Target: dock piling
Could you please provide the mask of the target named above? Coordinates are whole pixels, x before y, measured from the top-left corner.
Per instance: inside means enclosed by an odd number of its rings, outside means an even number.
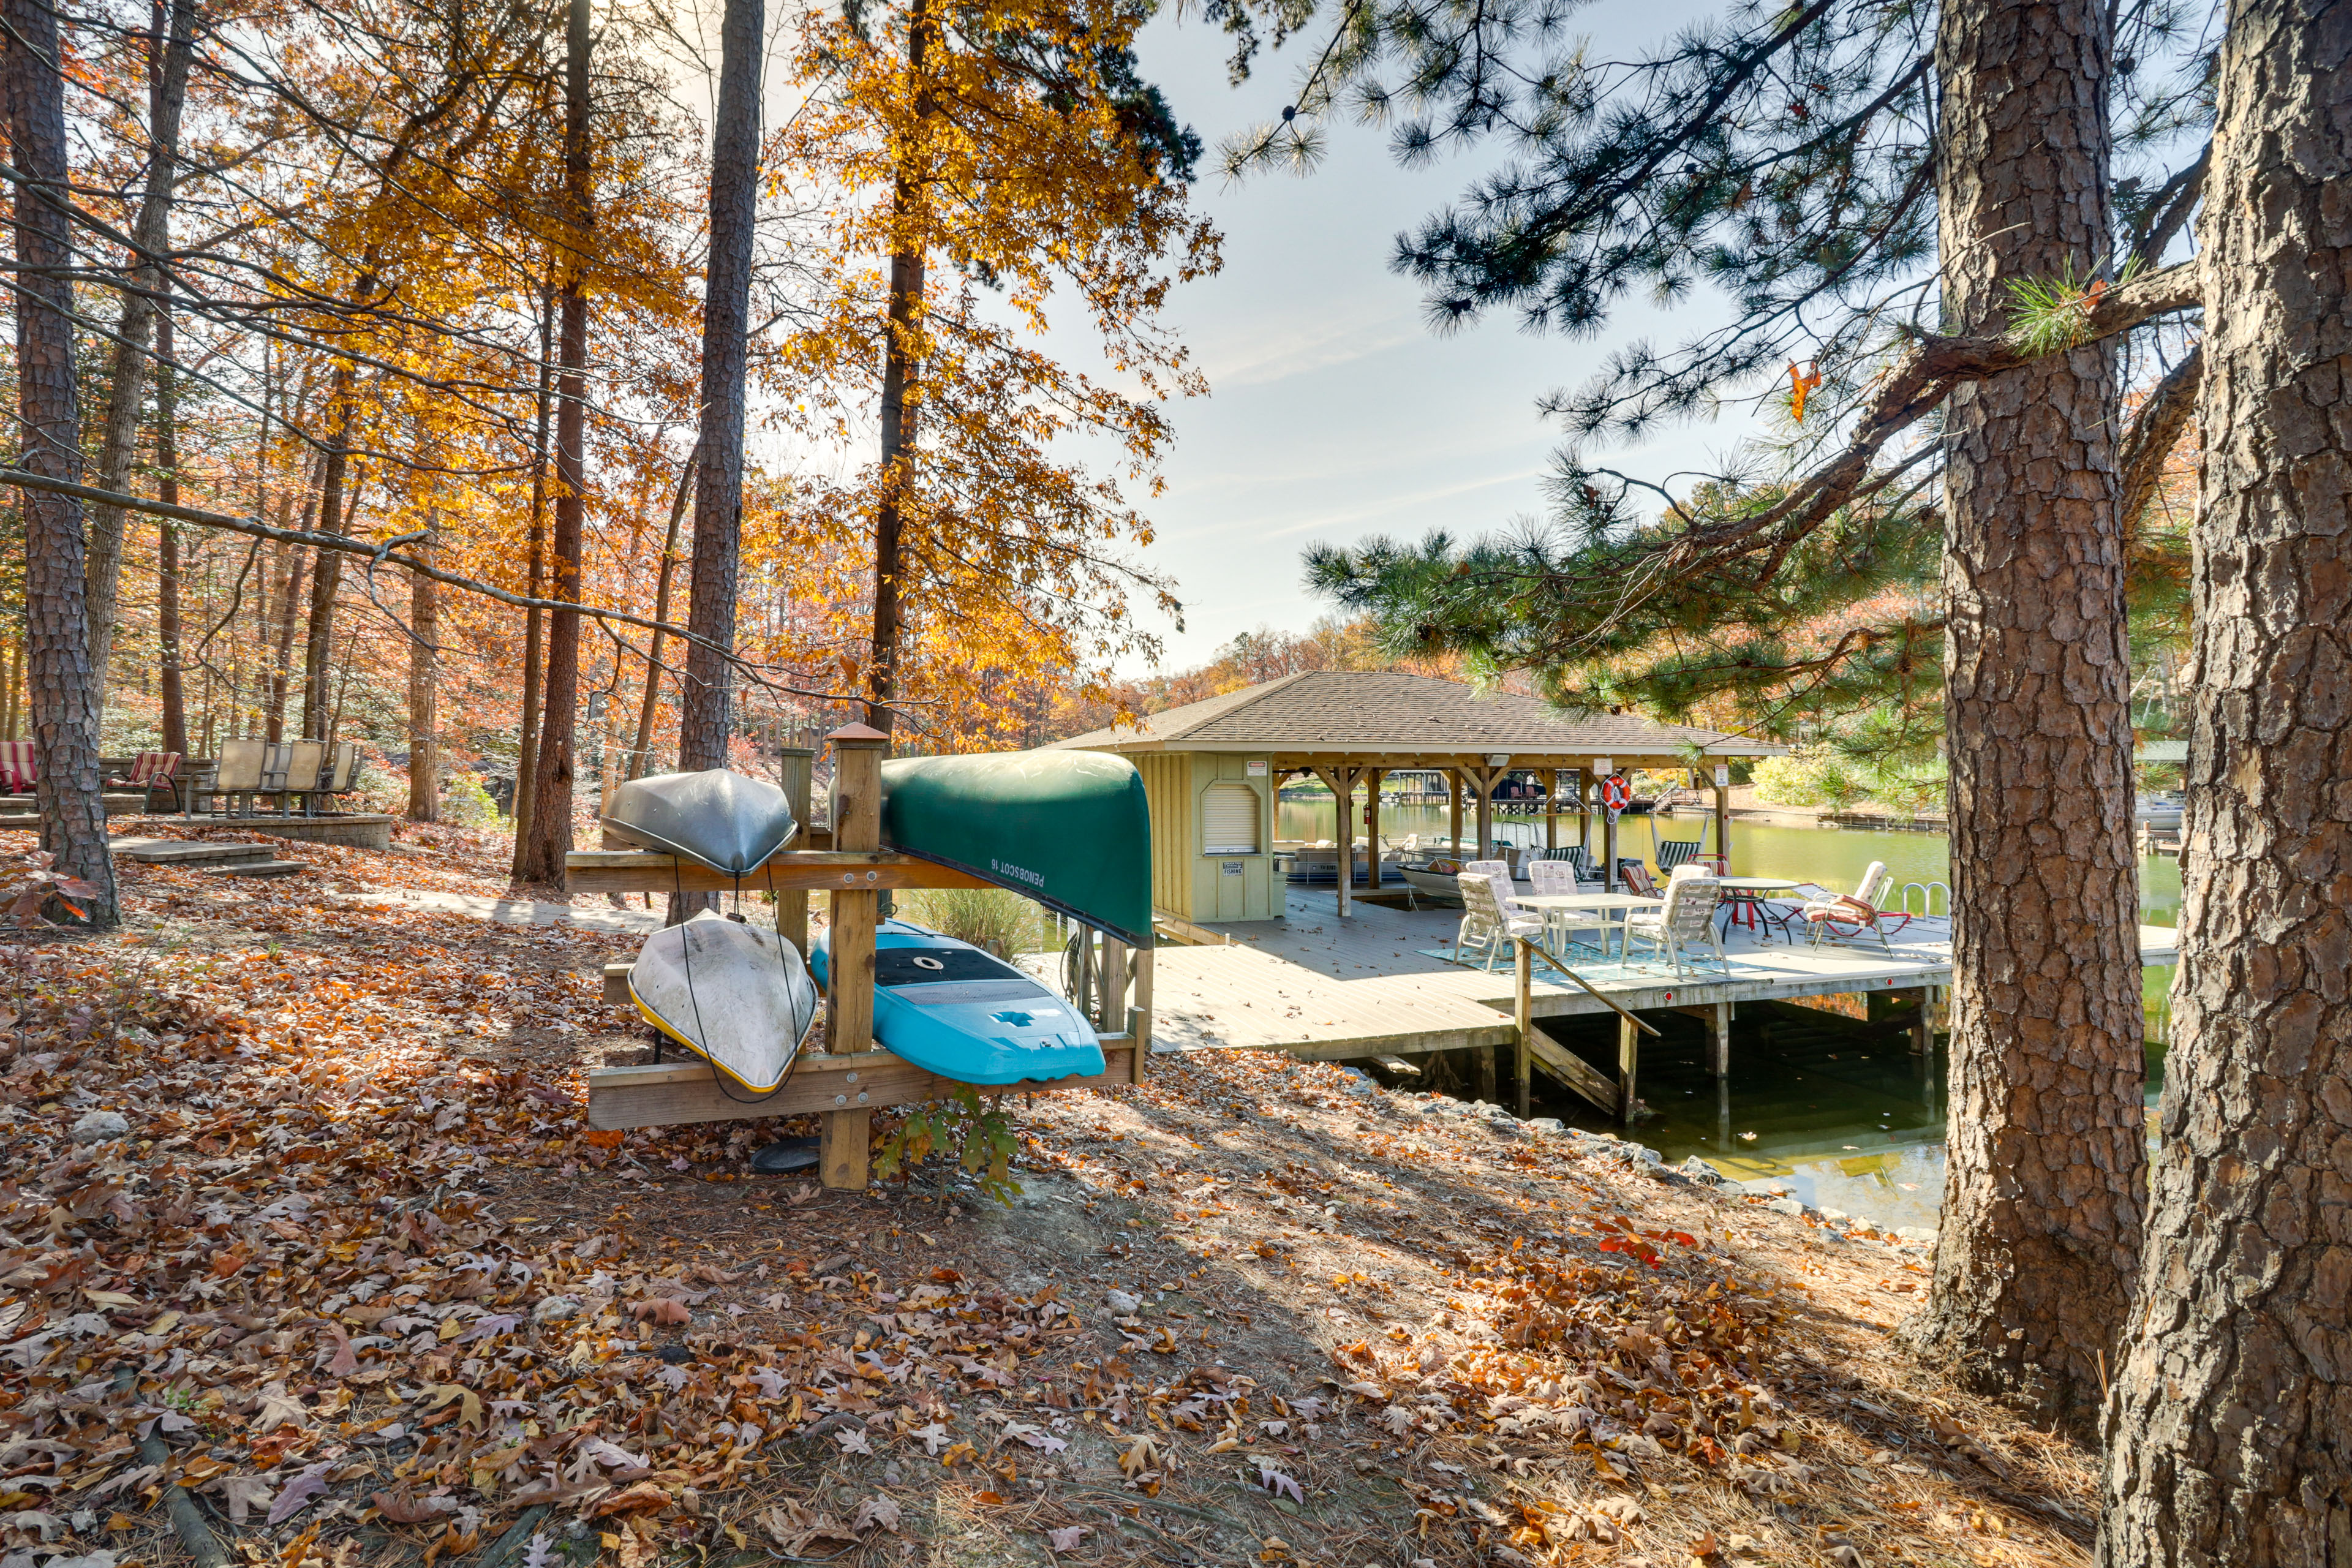
[[[1528,942],[1523,939],[1513,940],[1515,964],[1515,1022],[1517,1032],[1515,1047],[1516,1113],[1524,1120],[1531,1114],[1532,1037],[1534,1029],[1532,1005],[1532,963]]]
[[[1630,1016],[1620,1016],[1618,1029],[1619,1082],[1619,1107],[1621,1121],[1629,1126],[1633,1121],[1637,1093],[1639,1039],[1637,1026]]]

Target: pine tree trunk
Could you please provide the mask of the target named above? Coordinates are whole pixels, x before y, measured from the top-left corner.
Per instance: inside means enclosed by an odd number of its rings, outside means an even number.
[[[2352,1165],[2352,429],[2345,423],[2345,369],[2352,342],[2352,10],[2323,0],[2237,0],[2220,59],[2218,122],[2200,236],[2206,282],[2201,496],[2194,530],[2192,669],[2180,953],[2140,1293],[2111,1405],[2101,1563],[2110,1568],[2224,1563],[2242,1568],[2352,1563],[2352,1363],[2346,1355],[2352,1251],[2345,1188]]]
[[[730,670],[719,650],[733,647],[740,527],[749,292],[756,215],[763,23],[762,0],[726,0],[723,15],[721,71],[714,132],[701,377],[700,458],[696,479],[688,627],[701,641],[688,645],[681,692],[679,769],[689,772],[726,765],[730,729]]]
[[[162,748],[184,754],[189,751],[184,685],[181,625],[181,561],[176,525],[168,520],[158,520],[158,618]],[[156,323],[159,364],[156,405],[155,458],[160,499],[168,506],[179,503],[176,447],[177,380],[170,367],[176,351],[170,310],[162,310]]]
[[[439,755],[437,739],[437,689],[438,584],[434,579],[412,572],[408,688],[408,713],[411,748],[408,816],[417,822],[438,821]],[[418,559],[431,565],[433,547],[429,539],[411,547]]]
[[[150,343],[160,295],[168,285],[163,266],[155,258],[169,253],[169,218],[176,172],[176,154],[194,29],[194,0],[172,0],[168,40],[158,37],[151,47],[149,161],[142,202],[133,224],[130,277],[137,291],[124,292],[112,356],[110,399],[101,434],[97,488],[127,493],[144,403]],[[90,508],[86,575],[94,703],[102,713],[117,620],[117,602],[124,539],[124,513],[117,506],[99,504]],[[157,32],[163,31],[163,5],[156,5]]]
[[[2144,1146],[2141,973],[2131,805],[2123,533],[2116,504],[2114,432],[2119,412],[2112,348],[2084,346],[1955,391],[1947,412],[1948,708],[1954,962],[1947,1178],[1932,1293],[1905,1337],[1978,1388],[2024,1399],[2046,1419],[2086,1429],[2102,1397],[2101,1352],[2113,1352],[2130,1294],[2142,1215]],[[2090,279],[2110,247],[2109,11],[2103,0],[1947,0],[1936,47],[1943,117],[1937,159],[1945,331],[1990,332],[2004,327],[2013,279]]]
[[[561,888],[565,882],[565,858],[572,849],[580,617],[573,610],[551,612],[541,731],[536,757],[528,838],[518,851],[517,878]],[[551,599],[579,603],[585,484],[585,381],[587,320],[583,256],[575,248],[570,258],[561,295],[556,427],[556,489],[551,555]],[[587,0],[571,0],[568,26],[564,153],[566,219],[574,247],[588,244],[592,209],[589,118],[590,18]]]
[[[21,464],[32,472],[77,482],[80,479],[79,423],[71,323],[69,190],[57,11],[39,0],[6,0],[5,14],[10,31],[4,54],[14,163],[26,182],[15,187],[17,385]],[[118,905],[100,782],[100,720],[89,658],[83,517],[79,500],[51,493],[22,490],[26,556],[26,591],[30,733],[39,749],[37,796],[41,847],[54,853],[58,868],[100,889],[86,906],[92,925],[113,926]]]
[[[892,702],[898,693],[898,657],[902,632],[903,530],[920,407],[909,386],[919,371],[921,308],[926,285],[928,249],[912,162],[920,150],[902,150],[893,195],[894,245],[889,273],[885,358],[880,414],[880,493],[877,515],[872,639],[866,724],[887,734],[892,731]],[[927,0],[914,0],[909,16],[908,68],[914,89],[915,119],[919,128],[931,108],[924,74],[931,28]]]

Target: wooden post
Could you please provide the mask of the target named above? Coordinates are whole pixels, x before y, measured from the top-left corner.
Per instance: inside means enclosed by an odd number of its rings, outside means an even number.
[[[1545,770],[1543,776],[1546,797],[1546,849],[1555,850],[1559,847],[1557,811],[1560,769]]]
[[[1580,767],[1576,772],[1576,786],[1580,832],[1579,844],[1590,856],[1592,846],[1592,825],[1589,770]]]
[[[1514,938],[1515,974],[1515,1021],[1517,1032],[1515,1053],[1516,1114],[1524,1120],[1531,1114],[1532,1037],[1534,1029],[1532,1012],[1532,959],[1528,941]]]
[[[1339,919],[1349,917],[1353,868],[1354,829],[1352,799],[1355,784],[1363,771],[1336,765],[1327,768],[1318,767],[1312,770],[1332,794],[1335,799],[1337,860],[1336,874],[1336,909]]]
[[[1730,874],[1730,842],[1729,838],[1728,788],[1718,784],[1714,790],[1714,811],[1717,853],[1721,856],[1725,875]]]
[[[780,747],[780,782],[801,828],[800,847],[804,847],[812,827],[814,749],[796,747]],[[780,932],[805,955],[808,946],[808,892],[803,889],[778,891],[777,922]]]
[[[876,890],[845,887],[830,892],[832,917],[828,943],[828,1052],[836,1055],[871,1051],[875,973],[875,937],[878,896]],[[851,724],[831,734],[835,767],[835,841],[837,849],[879,850],[879,767],[889,737],[863,724]],[[868,1184],[869,1109],[845,1108],[823,1113],[819,1177],[826,1188],[863,1191]]]
[[[1709,1064],[1712,1073],[1720,1079],[1728,1074],[1730,1029],[1732,1005],[1727,1001],[1714,1004],[1710,1021]]]
[[[1364,772],[1367,794],[1366,818],[1366,834],[1368,841],[1367,891],[1377,894],[1381,889],[1381,837],[1380,825],[1380,799],[1381,784],[1386,770],[1368,767]]]
[[[1129,1031],[1133,1038],[1133,1053],[1130,1077],[1132,1082],[1144,1082],[1150,1053],[1152,1013],[1153,949],[1141,949],[1135,953],[1135,973],[1132,1000],[1129,1014]]]
[[[1492,837],[1492,793],[1500,777],[1493,770],[1482,765],[1472,773],[1473,786],[1476,793],[1475,819],[1477,843],[1473,858],[1486,859],[1490,854]]]
[[[1449,768],[1442,771],[1449,784],[1449,833],[1453,855],[1457,858],[1469,858],[1461,855],[1460,843],[1463,825],[1462,776],[1458,770]]]
[[[1621,1016],[1618,1026],[1620,1121],[1629,1125],[1633,1121],[1638,1077],[1639,1033],[1630,1018]]]
[[[1127,998],[1129,973],[1127,944],[1106,935],[1102,941],[1101,973],[1096,1017],[1097,1029],[1105,1033],[1114,1033],[1123,1028],[1127,1015]]]

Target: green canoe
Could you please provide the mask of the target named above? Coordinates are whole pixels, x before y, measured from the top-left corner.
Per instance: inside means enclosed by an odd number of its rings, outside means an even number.
[[[881,765],[883,845],[1006,887],[1135,947],[1151,946],[1150,825],[1144,784],[1131,763],[1112,755],[1084,752],[1030,751],[1012,752],[895,759]]]

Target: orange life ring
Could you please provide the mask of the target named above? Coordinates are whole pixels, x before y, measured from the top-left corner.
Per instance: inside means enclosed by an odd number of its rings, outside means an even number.
[[[1632,794],[1629,783],[1621,775],[1612,774],[1603,781],[1601,789],[1602,802],[1608,809],[1621,811],[1630,804]]]

